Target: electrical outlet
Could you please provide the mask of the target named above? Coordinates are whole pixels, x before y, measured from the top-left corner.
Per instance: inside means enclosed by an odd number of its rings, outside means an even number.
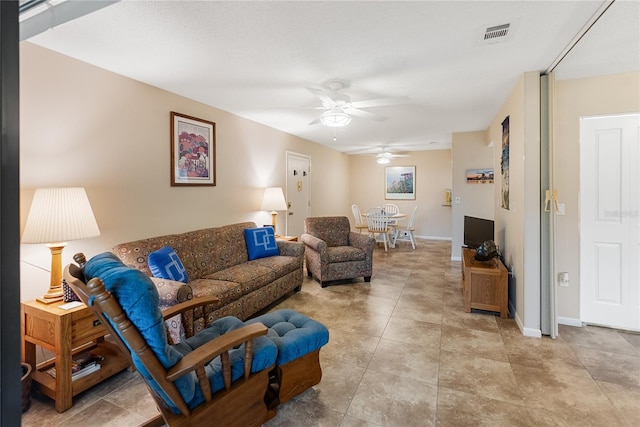
[[[556,206],[558,206],[557,211],[557,215],[565,215],[565,205],[564,203],[560,203]]]
[[[569,285],[569,273],[567,272],[561,272],[559,273],[558,274],[558,282],[559,286],[564,287],[568,287]]]

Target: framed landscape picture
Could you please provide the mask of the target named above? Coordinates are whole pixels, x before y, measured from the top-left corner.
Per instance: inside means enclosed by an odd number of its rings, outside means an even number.
[[[470,169],[466,171],[466,180],[468,184],[479,184],[494,183],[494,169]]]
[[[216,186],[215,153],[215,123],[171,111],[171,186]]]
[[[390,200],[415,200],[415,166],[394,166],[385,168],[385,199]]]

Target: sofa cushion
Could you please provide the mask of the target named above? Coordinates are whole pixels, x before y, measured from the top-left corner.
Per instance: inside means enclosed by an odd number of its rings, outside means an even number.
[[[241,298],[243,294],[241,285],[233,281],[217,280],[211,278],[193,279],[189,284],[192,289],[194,298],[206,296],[216,296],[219,300],[218,306],[226,305]]]
[[[188,276],[185,268],[179,257],[173,249],[167,245],[158,250],[150,253],[148,257],[148,264],[154,277],[187,283],[188,281]]]
[[[122,262],[126,265],[140,270],[149,276],[153,275],[148,264],[148,256],[150,253],[160,249],[165,246],[171,247],[178,255],[182,263],[186,269],[189,277],[197,277],[196,261],[193,256],[191,246],[192,245],[191,238],[186,232],[182,234],[168,235],[149,238],[116,245],[111,251],[118,256]]]
[[[247,246],[249,260],[279,255],[279,250],[275,238],[273,227],[262,227],[260,228],[249,228],[244,230],[246,244]]]
[[[271,257],[258,259],[253,261],[252,262],[258,265],[263,266],[270,269],[275,273],[276,277],[282,277],[300,268],[300,261],[297,257],[280,255],[276,257]]]
[[[355,261],[364,261],[366,258],[366,253],[361,249],[349,246],[339,246],[337,247],[328,247],[327,250],[328,262],[333,263]]]
[[[238,283],[242,290],[242,296],[273,281],[277,278],[273,269],[265,266],[253,261],[248,262],[219,271],[206,277],[207,278]]]
[[[198,271],[197,275],[192,277],[202,278],[217,271],[246,262],[248,259],[247,247],[245,242],[244,229],[249,228],[255,228],[256,224],[252,222],[245,222],[206,229],[185,233],[191,243],[191,251],[196,262]]]

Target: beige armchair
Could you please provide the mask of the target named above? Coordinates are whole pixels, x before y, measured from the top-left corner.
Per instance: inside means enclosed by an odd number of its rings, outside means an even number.
[[[369,236],[351,231],[348,218],[343,216],[336,217],[311,217],[305,219],[305,231],[300,240],[305,244],[305,256],[307,272],[310,277],[314,277],[324,288],[330,281],[363,277],[367,283],[371,280],[372,272],[373,250],[376,241]]]

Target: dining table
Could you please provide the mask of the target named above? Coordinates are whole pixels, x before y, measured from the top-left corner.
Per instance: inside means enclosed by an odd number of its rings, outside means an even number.
[[[399,212],[397,213],[392,214],[388,215],[384,215],[387,220],[387,224],[397,224],[398,219],[399,220],[407,217],[407,214]],[[395,248],[395,243],[394,239],[389,239],[389,243],[390,248]],[[368,212],[366,212],[361,214],[365,221],[366,223],[366,219],[368,216]]]

